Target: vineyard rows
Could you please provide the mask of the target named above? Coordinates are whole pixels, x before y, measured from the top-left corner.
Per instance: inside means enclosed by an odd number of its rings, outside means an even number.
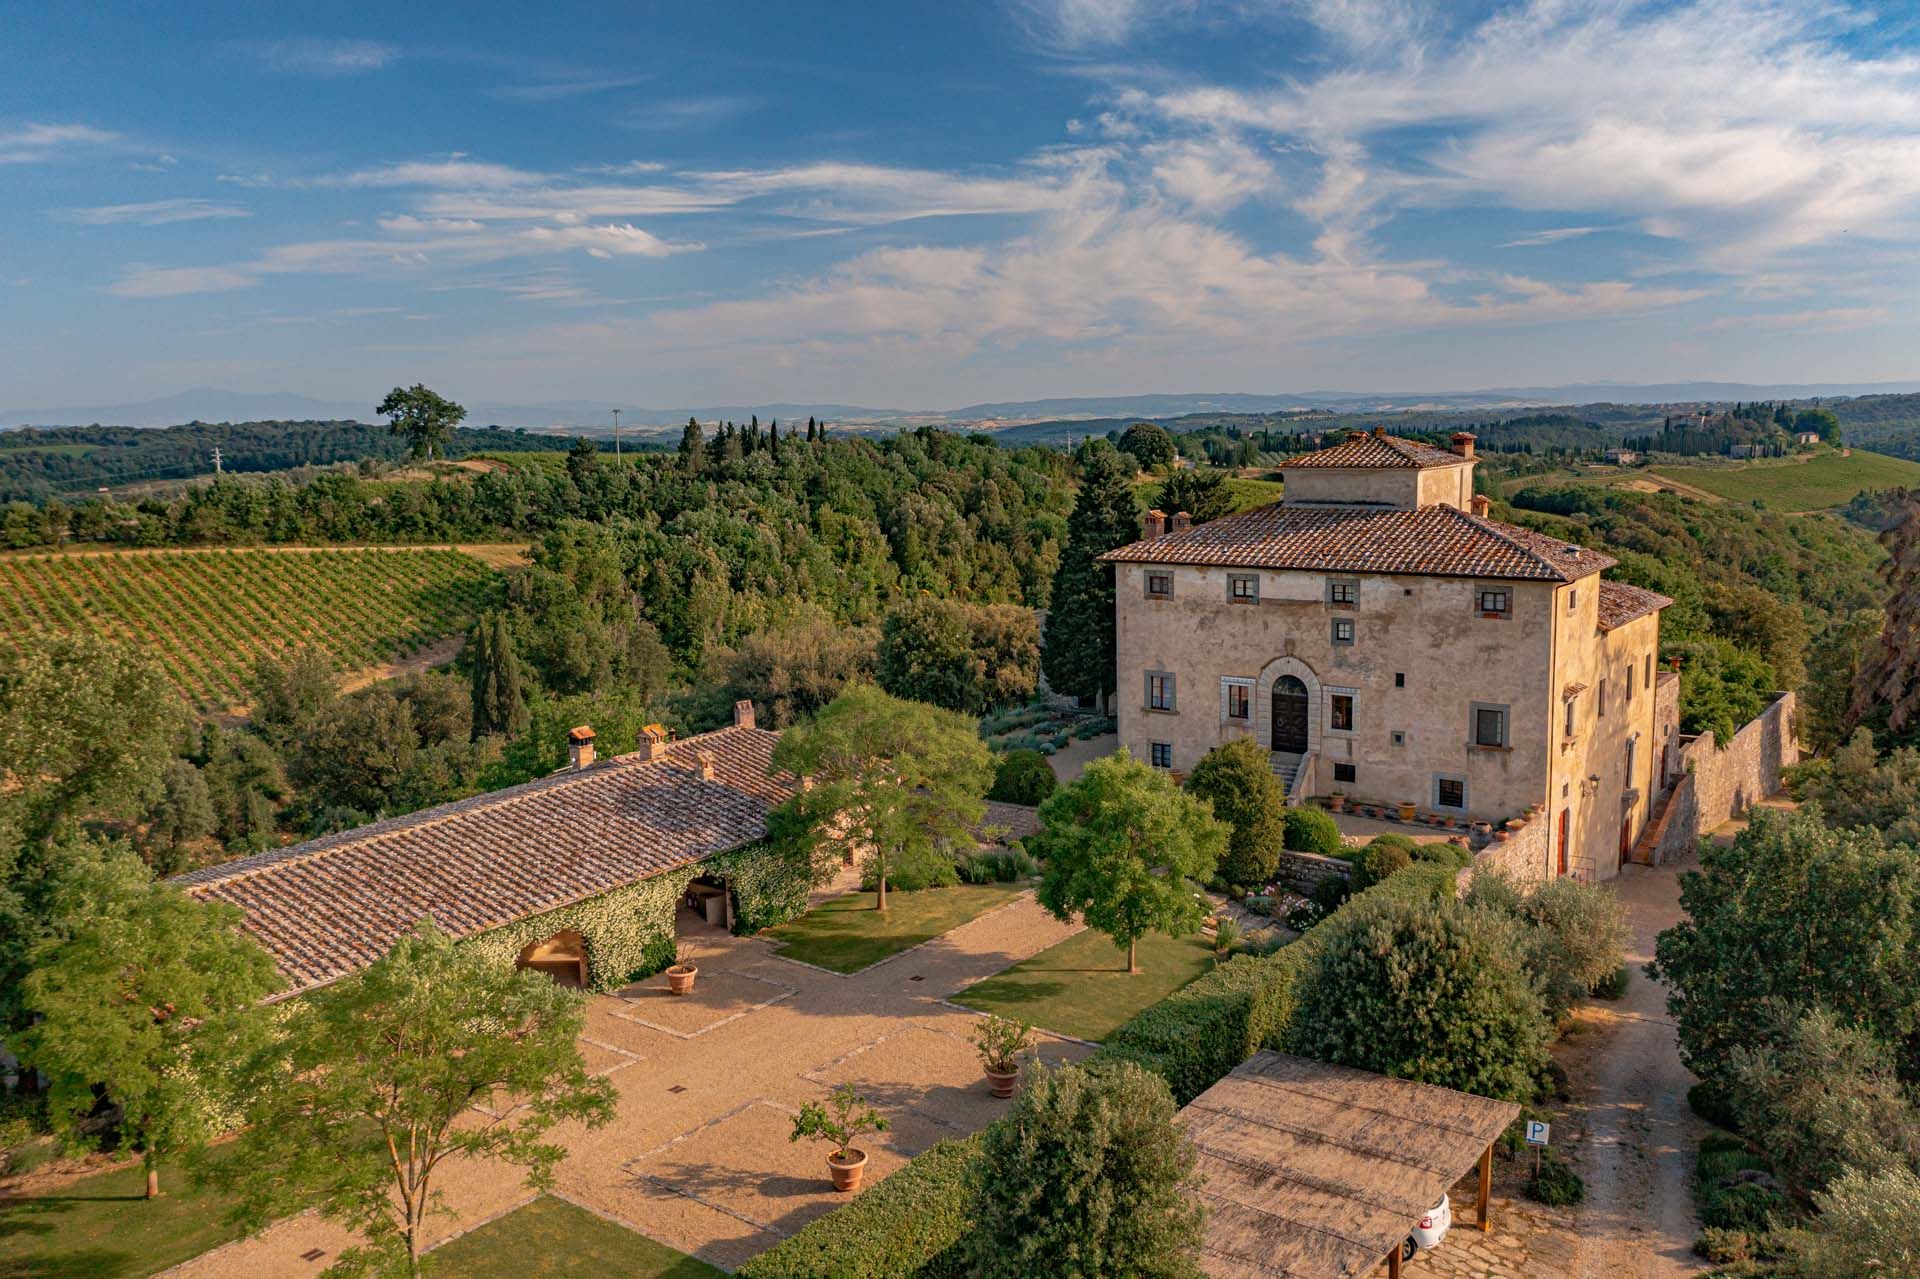
[[[48,633],[93,633],[130,643],[149,653],[198,710],[214,713],[247,702],[247,682],[258,656],[309,647],[323,653],[343,672],[402,659],[444,636],[463,629],[487,596],[495,574],[472,556],[448,549],[399,550],[340,549],[303,552],[220,550],[60,557],[0,557],[0,644],[17,647],[30,637]]]

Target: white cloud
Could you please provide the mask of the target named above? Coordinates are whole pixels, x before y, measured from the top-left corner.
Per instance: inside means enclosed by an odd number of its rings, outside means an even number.
[[[1609,228],[1598,226],[1574,226],[1561,228],[1552,228],[1526,234],[1498,244],[1497,248],[1534,247],[1543,246],[1583,237],[1602,232]]]
[[[155,226],[196,220],[244,218],[252,216],[251,211],[241,206],[202,199],[177,198],[148,202],[66,209],[64,216],[69,220],[84,225],[105,225],[128,224]]]
[[[518,85],[499,86],[489,91],[491,96],[502,100],[533,103],[561,100],[633,87],[646,83],[652,77],[643,75],[613,77],[566,79]]]
[[[422,187],[468,190],[502,190],[545,181],[543,175],[527,172],[504,165],[474,161],[457,154],[444,159],[387,164],[338,175],[332,175],[306,180],[307,185],[349,188]]]
[[[268,70],[282,74],[325,77],[348,76],[371,73],[384,69],[399,57],[400,49],[388,43],[358,39],[298,39],[277,42],[266,46],[260,51],[261,61]]]
[[[23,164],[49,161],[74,148],[104,144],[117,141],[119,134],[83,124],[41,122],[0,129],[0,164]]]
[[[226,267],[164,267],[137,266],[130,269],[122,279],[106,287],[107,292],[123,298],[146,299],[229,291],[251,287],[258,282],[257,277],[246,272]]]
[[[1719,317],[1705,326],[1708,330],[1747,332],[1837,332],[1875,326],[1886,322],[1892,317],[1888,308],[1875,306],[1812,309],[1785,313],[1767,313]]]

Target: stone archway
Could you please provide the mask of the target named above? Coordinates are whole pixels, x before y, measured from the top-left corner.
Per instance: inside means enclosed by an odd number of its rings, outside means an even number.
[[[1277,750],[1300,754],[1317,750],[1321,742],[1321,724],[1322,684],[1314,670],[1298,658],[1287,656],[1275,659],[1262,670],[1257,684],[1256,731],[1260,744],[1271,752]],[[1290,699],[1304,698],[1305,719],[1303,744],[1276,743],[1274,733],[1277,726],[1276,697],[1282,700],[1281,710],[1298,709],[1300,704]]]
[[[521,950],[515,967],[544,972],[558,984],[582,990],[587,986],[588,970],[586,943],[582,934],[573,929],[564,929],[544,939],[530,943]]]

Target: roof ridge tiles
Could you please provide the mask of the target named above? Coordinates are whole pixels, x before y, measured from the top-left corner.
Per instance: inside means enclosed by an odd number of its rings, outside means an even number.
[[[1479,528],[1551,572],[1557,577],[1565,578],[1563,570],[1549,561],[1534,548],[1509,535],[1507,530],[1513,527],[1447,504],[1435,504],[1438,508],[1450,512],[1461,520]],[[1435,509],[1423,506],[1422,510]]]

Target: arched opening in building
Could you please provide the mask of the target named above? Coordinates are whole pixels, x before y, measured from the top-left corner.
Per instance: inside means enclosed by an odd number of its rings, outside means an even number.
[[[1305,754],[1309,743],[1309,701],[1306,684],[1294,675],[1281,675],[1274,681],[1271,694],[1271,749],[1276,752],[1291,754]]]
[[[522,949],[515,967],[544,972],[558,984],[577,989],[584,989],[587,984],[588,967],[585,938],[577,931],[569,929],[560,931],[542,940],[531,943]]]
[[[689,883],[681,901],[676,920],[676,933],[682,937],[731,932],[734,922],[734,905],[731,886],[725,879],[715,876],[699,876]]]

